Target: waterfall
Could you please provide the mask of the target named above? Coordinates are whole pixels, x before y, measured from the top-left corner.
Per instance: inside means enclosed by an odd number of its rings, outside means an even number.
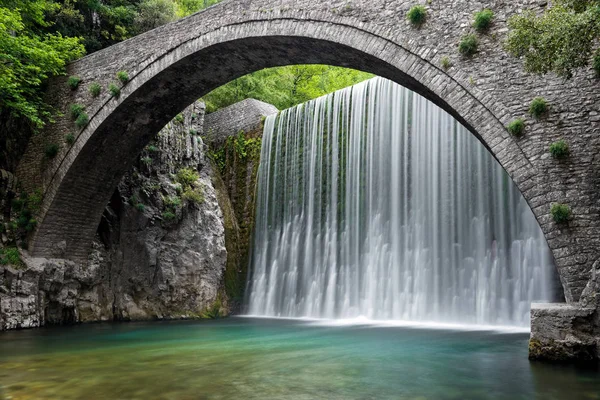
[[[350,318],[523,326],[528,326],[530,302],[549,300],[554,265],[548,247],[532,212],[508,175],[475,137],[450,115],[426,99],[386,79],[375,78],[281,112],[265,120],[257,192],[255,226],[247,297],[248,314],[277,317]]]

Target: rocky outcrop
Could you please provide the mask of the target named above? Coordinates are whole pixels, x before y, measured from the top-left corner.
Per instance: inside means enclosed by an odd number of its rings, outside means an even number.
[[[159,133],[155,141],[146,147],[136,163],[121,181],[102,217],[88,262],[83,264],[55,259],[32,258],[22,251],[24,266],[0,266],[0,329],[30,328],[50,323],[57,324],[89,321],[211,317],[227,312],[227,298],[223,289],[223,276],[227,261],[223,216],[213,183],[216,173],[205,151],[202,139],[204,104],[195,103],[180,114]]]
[[[553,304],[532,304],[531,313],[531,334],[529,344],[529,358],[535,360],[556,361],[560,362],[573,361],[595,361],[600,359],[600,260],[594,264],[591,273],[591,278],[583,291],[579,302],[572,304],[557,303]]]

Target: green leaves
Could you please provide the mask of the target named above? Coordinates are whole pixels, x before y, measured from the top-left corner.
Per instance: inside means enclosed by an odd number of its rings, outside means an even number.
[[[600,2],[596,0],[589,1],[577,0],[559,0],[540,17],[530,11],[509,18],[508,25],[511,30],[505,45],[508,52],[516,57],[523,57],[526,71],[538,74],[553,72],[562,77],[571,78],[574,70],[588,65],[590,60],[594,42],[600,35]]]
[[[46,27],[50,24],[44,20],[44,14],[56,8],[56,4],[42,0],[34,0],[30,1],[20,0],[7,3],[0,7],[0,107],[9,110],[16,115],[29,119],[35,127],[40,128],[52,115],[50,107],[41,102],[40,86],[48,77],[64,73],[66,63],[80,57],[85,53],[79,38],[67,38],[58,33],[40,33],[42,27]]]

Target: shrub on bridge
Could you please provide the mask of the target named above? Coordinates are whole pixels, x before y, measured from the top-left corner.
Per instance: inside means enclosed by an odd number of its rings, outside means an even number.
[[[553,219],[556,223],[561,224],[568,222],[571,216],[571,210],[569,206],[565,204],[557,203],[553,203],[550,211]]]
[[[75,140],[75,136],[71,133],[70,133],[65,136],[65,141],[68,145],[72,145],[73,144]]]
[[[84,112],[80,113],[75,122],[75,124],[78,128],[82,128],[86,126],[88,124],[89,120],[89,119],[88,115]]]
[[[446,72],[452,65],[450,58],[447,56],[445,56],[441,58],[440,63],[442,67]]]
[[[521,117],[510,122],[507,127],[508,131],[513,135],[519,137],[524,133],[525,127],[525,123],[523,119]]]
[[[427,11],[425,7],[421,5],[416,5],[411,7],[406,16],[409,22],[414,26],[419,27],[426,22],[427,15]]]
[[[72,104],[70,108],[70,112],[71,116],[73,119],[77,119],[78,118],[80,114],[84,112],[85,108],[83,105],[79,104]]]
[[[21,259],[19,251],[16,247],[9,247],[0,249],[0,265],[11,265],[17,268],[22,268],[26,266]]]
[[[549,151],[553,157],[557,159],[561,159],[566,158],[569,154],[569,147],[567,143],[563,140],[559,140],[559,141],[552,143],[549,147]]]
[[[74,90],[78,88],[81,81],[81,80],[82,79],[77,76],[70,76],[67,82],[69,87],[73,90]]]
[[[112,84],[109,84],[109,91],[113,97],[119,97],[120,95],[120,88],[116,85],[114,83],[110,83]]]
[[[529,112],[534,118],[538,119],[545,115],[548,111],[548,105],[545,99],[541,97],[537,97],[535,98],[534,98],[530,105]]]
[[[99,96],[101,92],[101,85],[97,83],[93,82],[89,87],[89,91],[92,96],[95,97]]]
[[[50,144],[45,147],[44,153],[47,158],[52,159],[58,154],[59,150],[59,145],[54,143]]]
[[[125,71],[118,71],[116,75],[117,79],[123,84],[125,84],[129,81],[129,77],[127,72]]]
[[[478,48],[478,41],[477,37],[473,34],[467,34],[462,37],[458,48],[459,52],[464,56],[469,57],[473,55],[477,52]]]
[[[488,31],[491,26],[494,15],[493,11],[487,9],[474,13],[474,19],[473,26],[478,32],[483,33]]]

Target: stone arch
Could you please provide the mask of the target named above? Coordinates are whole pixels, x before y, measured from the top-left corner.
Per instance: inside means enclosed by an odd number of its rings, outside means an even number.
[[[549,173],[534,162],[542,151],[535,146],[524,150],[521,143],[509,135],[504,126],[513,116],[514,105],[497,94],[472,87],[468,73],[460,70],[449,73],[436,65],[436,48],[418,45],[414,40],[425,33],[404,24],[400,30],[392,27],[400,22],[377,7],[362,11],[369,14],[367,23],[334,8],[324,10],[308,1],[304,10],[297,2],[257,0],[241,2],[226,2],[183,20],[165,26],[86,57],[70,65],[69,74],[81,76],[85,82],[100,81],[106,88],[118,70],[128,70],[131,80],[122,88],[120,97],[104,96],[99,102],[83,93],[73,95],[67,92],[63,80],[57,79],[50,88],[56,88],[54,103],[65,111],[69,103],[75,101],[87,104],[91,121],[78,135],[73,146],[63,150],[55,160],[43,160],[44,142],[61,137],[71,124],[66,117],[48,129],[43,138],[34,138],[17,172],[29,189],[41,187],[45,195],[38,226],[30,242],[30,250],[34,256],[66,257],[76,260],[85,260],[101,214],[115,186],[148,141],[179,111],[209,91],[240,76],[263,68],[283,65],[319,63],[350,67],[383,76],[411,89],[436,103],[464,124],[486,147],[510,175],[530,205],[539,221],[557,260],[567,299],[577,298],[582,288],[576,284],[586,274],[581,267],[577,274],[561,272],[577,261],[569,258],[576,250],[561,240],[554,240],[558,230],[548,219],[548,193],[551,189],[544,186],[544,178]],[[490,76],[491,87],[512,87],[508,77]],[[446,44],[440,42],[444,51],[453,52],[456,42],[446,37]],[[29,165],[43,165],[43,172],[32,170]],[[482,69],[483,65],[475,63],[467,68]],[[407,8],[410,2],[400,2]]]

